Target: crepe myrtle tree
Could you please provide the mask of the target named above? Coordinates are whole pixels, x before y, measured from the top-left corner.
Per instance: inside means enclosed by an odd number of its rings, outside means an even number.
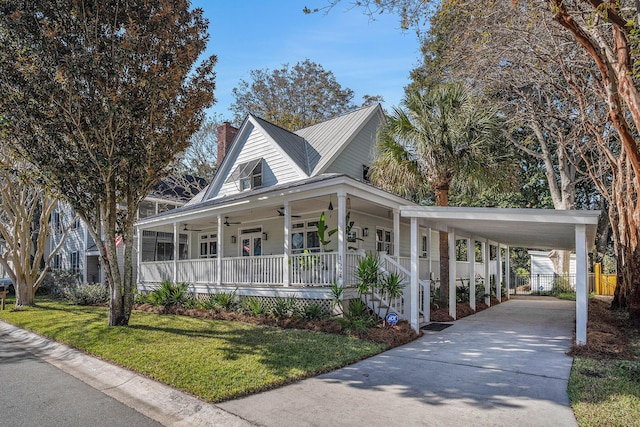
[[[43,182],[55,190],[87,224],[89,232],[96,243],[110,290],[109,326],[128,325],[133,302],[133,277],[132,260],[134,225],[139,204],[188,144],[192,134],[199,128],[204,116],[203,110],[213,104],[215,56],[200,58],[206,47],[208,23],[201,9],[192,9],[189,0],[107,0],[98,2],[86,0],[7,0],[0,4],[0,107],[6,116],[12,136],[7,143],[15,154],[33,165]],[[118,264],[116,235],[121,235],[125,246],[123,268]]]

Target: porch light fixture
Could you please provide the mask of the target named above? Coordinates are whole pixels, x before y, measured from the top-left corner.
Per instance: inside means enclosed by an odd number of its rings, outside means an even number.
[[[232,235],[231,238],[231,243],[236,243],[237,241],[237,239],[235,235]]]
[[[363,237],[367,237],[369,234],[369,229],[366,227],[362,229],[362,235]]]
[[[334,209],[334,208],[332,204],[331,195],[330,197],[330,201],[327,209],[329,210],[327,211],[333,211]]]
[[[351,210],[351,201],[350,197],[347,197],[346,202],[346,208],[347,210]]]
[[[268,234],[265,232],[262,233],[263,239],[265,241],[269,240],[268,239]]]

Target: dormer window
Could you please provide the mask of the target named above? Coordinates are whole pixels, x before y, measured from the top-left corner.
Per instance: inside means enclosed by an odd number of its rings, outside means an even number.
[[[263,158],[254,160],[238,165],[226,182],[237,182],[240,191],[243,191],[261,187],[263,182],[263,171],[262,164]]]

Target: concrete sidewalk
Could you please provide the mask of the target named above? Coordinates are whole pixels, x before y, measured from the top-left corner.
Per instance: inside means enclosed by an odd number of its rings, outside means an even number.
[[[166,426],[224,426],[241,427],[254,425],[237,416],[230,414],[213,405],[165,385],[88,355],[58,343],[0,321],[0,335],[10,338],[14,346],[27,351],[36,357],[47,362],[110,397],[134,409],[145,416]],[[89,417],[114,417],[113,422],[103,419],[90,425],[143,425],[136,422],[129,424],[120,424],[123,420],[120,415],[103,411],[85,414]],[[57,403],[63,407],[67,406],[76,411],[92,411],[91,406],[83,407],[83,400],[74,399]],[[12,390],[4,390],[0,382],[1,395],[8,398],[12,398]],[[72,422],[63,425],[88,425],[90,424]],[[0,353],[0,364],[4,364],[5,354]],[[49,419],[43,425],[56,425],[53,420]],[[46,377],[40,380],[45,382],[51,379]],[[27,410],[35,410],[31,407]]]
[[[569,404],[566,389],[572,361],[565,353],[571,344],[575,313],[574,302],[547,300],[512,300],[459,321],[441,332],[427,332],[419,340],[339,370],[277,389],[216,405],[209,404],[156,382],[25,331],[0,322],[0,334],[9,334],[37,356],[163,425],[187,426],[243,426],[252,425],[275,426],[330,426],[353,425],[382,426],[577,426]]]
[[[260,425],[271,426],[326,426],[349,425],[386,426],[577,426],[566,391],[572,358],[564,354],[571,346],[576,304],[547,298],[543,300],[512,300],[459,321],[441,332],[428,332],[419,340],[334,372],[271,391],[220,404],[221,408]]]

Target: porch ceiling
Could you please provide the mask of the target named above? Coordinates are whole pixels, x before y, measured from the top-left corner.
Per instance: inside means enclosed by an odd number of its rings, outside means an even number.
[[[421,224],[440,230],[454,229],[456,233],[464,236],[484,238],[492,241],[510,246],[541,249],[556,249],[573,250],[575,246],[575,225],[584,224],[586,228],[587,245],[590,249],[594,245],[600,211],[567,211],[540,209],[465,208],[451,207],[427,207],[405,206],[400,209],[402,217],[414,217],[419,218]]]

